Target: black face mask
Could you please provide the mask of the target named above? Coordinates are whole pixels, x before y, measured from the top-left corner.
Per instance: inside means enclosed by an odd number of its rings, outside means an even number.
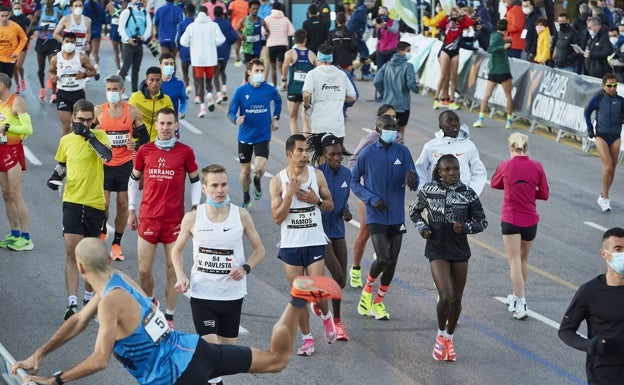
[[[561,23],[560,22],[559,27],[561,31],[565,31],[568,30],[569,26],[567,23]]]

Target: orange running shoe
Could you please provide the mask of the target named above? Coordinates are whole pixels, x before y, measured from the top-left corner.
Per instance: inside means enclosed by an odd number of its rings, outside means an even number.
[[[456,354],[454,349],[453,340],[451,339],[446,339],[446,348],[447,356],[446,360],[448,361],[452,361],[452,362],[456,361]]]
[[[342,322],[336,322],[335,325],[337,332],[337,340],[342,341],[348,341],[349,339],[348,335],[346,331]]]
[[[435,360],[442,361],[447,359],[447,344],[446,340],[443,336],[439,335],[436,338],[436,342],[435,342],[432,355]]]
[[[309,302],[317,302],[325,298],[342,299],[342,292],[340,287],[332,277],[322,276],[299,276],[294,279],[291,290],[291,296],[305,300]]]
[[[100,233],[99,237],[100,241],[104,242],[106,241],[108,237],[108,233]]]
[[[111,248],[110,257],[113,261],[117,260],[122,262],[125,258],[125,256],[122,251],[121,247],[117,244],[113,244]]]

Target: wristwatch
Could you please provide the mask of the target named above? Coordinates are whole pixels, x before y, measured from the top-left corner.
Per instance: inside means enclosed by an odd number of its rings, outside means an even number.
[[[57,385],[63,385],[64,383],[62,379],[61,378],[62,373],[63,375],[63,371],[58,371],[53,374],[53,375],[55,379]]]
[[[242,267],[245,270],[246,274],[249,274],[251,270],[251,267],[247,264],[243,264]]]
[[[315,204],[319,207],[321,207],[324,201],[320,198],[319,197],[319,201]]]

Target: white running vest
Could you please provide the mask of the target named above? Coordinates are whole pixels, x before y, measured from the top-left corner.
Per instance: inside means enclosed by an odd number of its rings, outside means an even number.
[[[67,28],[62,32],[73,32],[76,36],[76,48],[75,52],[80,53],[84,52],[84,46],[86,42],[87,30],[85,16],[83,15],[80,16],[80,22],[78,25],[74,20],[74,15],[70,15],[70,24],[69,28]]]
[[[239,206],[231,204],[229,214],[226,220],[220,223],[215,223],[209,220],[206,214],[205,204],[197,206],[195,225],[193,233],[193,264],[190,281],[191,285],[190,290],[191,296],[198,299],[227,301],[241,299],[247,294],[246,285],[246,277],[239,281],[231,279],[227,276],[231,269],[242,266],[245,262],[243,243],[244,230],[240,218]]]
[[[281,224],[281,235],[280,248],[294,248],[310,246],[324,245],[328,243],[328,239],[324,233],[320,208],[316,205],[312,205],[300,201],[293,195],[292,203],[287,216]],[[310,187],[319,197],[320,195],[314,167],[308,166],[308,181],[301,183],[301,189],[306,190]],[[282,199],[285,195],[289,178],[285,169],[279,173],[282,184]]]
[[[61,52],[57,52],[57,88],[67,91],[77,91],[85,88],[86,84],[86,78],[80,79],[76,79],[76,75],[78,71],[84,72],[86,75],[86,70],[82,67],[79,54],[76,49],[73,58],[68,60],[64,59]]]

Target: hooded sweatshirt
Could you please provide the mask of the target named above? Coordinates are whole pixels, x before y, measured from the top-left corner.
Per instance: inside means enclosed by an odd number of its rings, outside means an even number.
[[[391,60],[380,69],[375,76],[374,83],[375,88],[382,96],[382,103],[392,105],[397,112],[404,112],[410,109],[410,90],[415,93],[419,92],[418,86],[415,80],[414,66],[406,60],[403,55],[397,53],[392,56]]]
[[[289,46],[288,36],[294,36],[294,28],[292,24],[282,11],[273,9],[269,17],[264,20],[269,30],[269,34],[266,40],[266,47],[281,46]]]
[[[458,159],[460,167],[460,178],[462,182],[473,190],[479,195],[483,190],[487,177],[487,172],[484,165],[480,159],[478,150],[475,145],[469,138],[469,127],[463,123],[460,127],[457,138],[446,137],[440,129],[435,135],[435,138],[429,141],[424,145],[421,153],[415,164],[418,175],[422,186],[432,180],[432,171],[438,160],[443,155],[448,154],[452,154]]]
[[[223,44],[226,40],[218,25],[214,22],[204,13],[199,12],[194,22],[189,25],[180,39],[180,45],[190,47],[191,65],[198,67],[207,67],[216,66],[218,62],[217,47]]]

